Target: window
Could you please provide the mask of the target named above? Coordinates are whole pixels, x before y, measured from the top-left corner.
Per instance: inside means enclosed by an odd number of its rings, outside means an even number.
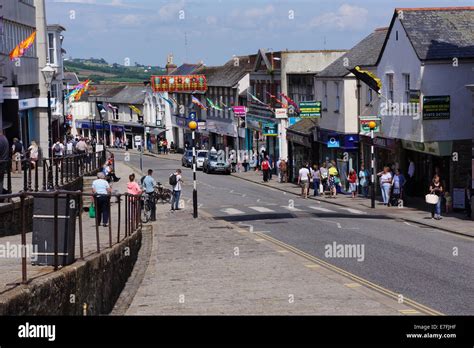
[[[49,33],[48,36],[48,61],[50,64],[54,64],[56,63],[55,56],[55,42],[54,35],[53,33]]]
[[[387,78],[387,93],[388,91],[387,99],[393,102],[394,98],[394,79],[393,74],[386,74]]]
[[[404,103],[408,103],[410,100],[410,75],[408,74],[403,74],[405,91],[404,92],[404,99],[403,101]]]
[[[367,106],[371,104],[373,100],[373,90],[371,88],[367,87],[366,86],[367,90],[367,101],[366,99],[367,103],[366,104]]]
[[[323,92],[324,96],[323,103],[323,110],[327,110],[328,104],[327,86],[327,82],[323,82]]]
[[[336,107],[335,112],[340,112],[340,101],[339,86],[339,82],[335,82],[336,99]]]

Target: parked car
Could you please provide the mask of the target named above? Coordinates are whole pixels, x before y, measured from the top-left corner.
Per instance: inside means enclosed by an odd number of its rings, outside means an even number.
[[[220,157],[222,156],[218,156],[217,152],[211,151],[213,152],[208,152],[203,164],[203,172],[208,173],[213,173],[215,172],[224,173],[230,176],[231,172],[231,165],[225,159]]]
[[[187,167],[192,167],[193,154],[192,150],[186,150],[183,155],[182,158],[182,166]]]
[[[198,152],[197,150],[196,167],[198,169],[202,169],[203,167],[204,162],[207,157],[208,153],[208,151],[206,150],[199,150]]]

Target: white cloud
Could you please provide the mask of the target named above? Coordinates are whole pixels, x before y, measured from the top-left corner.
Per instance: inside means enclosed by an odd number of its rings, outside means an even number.
[[[184,11],[184,6],[185,4],[183,0],[182,0],[174,2],[170,3],[169,3],[161,7],[158,13],[161,20],[170,20],[174,18],[179,19],[180,12],[178,12],[182,10]],[[186,19],[186,13],[184,12],[184,15]]]
[[[251,8],[247,10],[244,12],[244,16],[250,18],[258,18],[269,15],[273,14],[275,11],[275,9],[273,5],[269,5],[263,8]]]
[[[217,17],[213,16],[208,16],[206,19],[206,23],[209,25],[213,25],[217,24]]]
[[[141,16],[130,14],[128,15],[126,15],[120,18],[120,24],[126,26],[132,27],[136,26],[140,26],[143,22],[143,18],[141,18]]]
[[[78,4],[91,5],[104,6],[108,6],[118,8],[139,8],[136,6],[123,3],[123,0],[110,0],[109,2],[105,2],[96,0],[55,0],[52,2],[57,3]]]
[[[348,4],[343,4],[338,8],[337,12],[330,12],[326,13],[314,18],[310,22],[310,27],[320,27],[335,28],[341,30],[357,30],[364,29],[366,23],[368,19],[368,10],[362,7],[352,6]]]

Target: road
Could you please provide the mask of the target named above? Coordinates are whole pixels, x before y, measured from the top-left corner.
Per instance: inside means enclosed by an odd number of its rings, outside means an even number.
[[[269,236],[375,284],[447,315],[474,315],[474,251],[472,239],[379,216],[371,215],[370,211],[351,209],[312,200],[304,200],[294,195],[265,187],[230,176],[222,175],[211,175],[198,172],[198,201],[201,209],[209,213],[216,219],[226,220]],[[192,196],[192,171],[181,167],[180,162],[143,156],[144,169],[154,169],[154,178],[167,185],[170,173],[177,168],[182,168],[186,183],[182,196],[186,210],[175,214],[192,214],[191,200]],[[353,244],[359,254],[330,255],[329,249],[345,247]],[[130,164],[139,169],[139,155],[130,157]],[[117,153],[117,160],[123,159],[123,153]]]

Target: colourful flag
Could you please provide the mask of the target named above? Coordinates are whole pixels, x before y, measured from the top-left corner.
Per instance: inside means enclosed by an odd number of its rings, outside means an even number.
[[[159,97],[161,98],[169,104],[171,108],[173,108],[173,104],[172,101],[162,96]]]
[[[170,95],[169,98],[176,106],[178,106],[178,102],[176,101],[177,100],[172,97]]]
[[[209,98],[206,98],[206,99],[211,107],[217,110],[222,111],[222,108],[221,108],[213,103]]]
[[[253,95],[249,92],[247,92],[250,97],[255,101],[258,103],[259,103],[271,109],[273,108],[270,105],[266,104],[260,100],[255,96]]]
[[[133,105],[129,105],[129,108],[133,111],[139,115],[142,115],[142,111]]]
[[[284,94],[282,93],[280,93],[280,97],[281,96],[287,100],[288,104],[293,106],[294,107],[296,112],[299,112],[300,110],[297,104],[290,98]]]
[[[365,83],[368,87],[372,89],[379,95],[382,88],[382,82],[377,76],[370,72],[365,70],[363,70],[358,66],[356,66],[352,69],[347,69],[351,72],[360,80]]]
[[[25,53],[33,44],[35,40],[36,36],[36,31],[34,31],[30,36],[18,44],[10,53],[10,60],[12,61],[15,59],[22,57]]]
[[[276,100],[276,102],[283,106],[285,108],[289,107],[288,106],[288,104],[285,104],[275,96],[268,92],[266,93],[272,98]]]
[[[206,106],[199,101],[200,100],[193,96],[191,96],[192,98],[192,103],[196,105],[203,110],[207,110]]]
[[[75,98],[75,101],[81,100],[80,99],[84,93],[85,92],[88,90],[91,80],[86,80],[83,84],[81,88],[78,91],[74,98]]]

